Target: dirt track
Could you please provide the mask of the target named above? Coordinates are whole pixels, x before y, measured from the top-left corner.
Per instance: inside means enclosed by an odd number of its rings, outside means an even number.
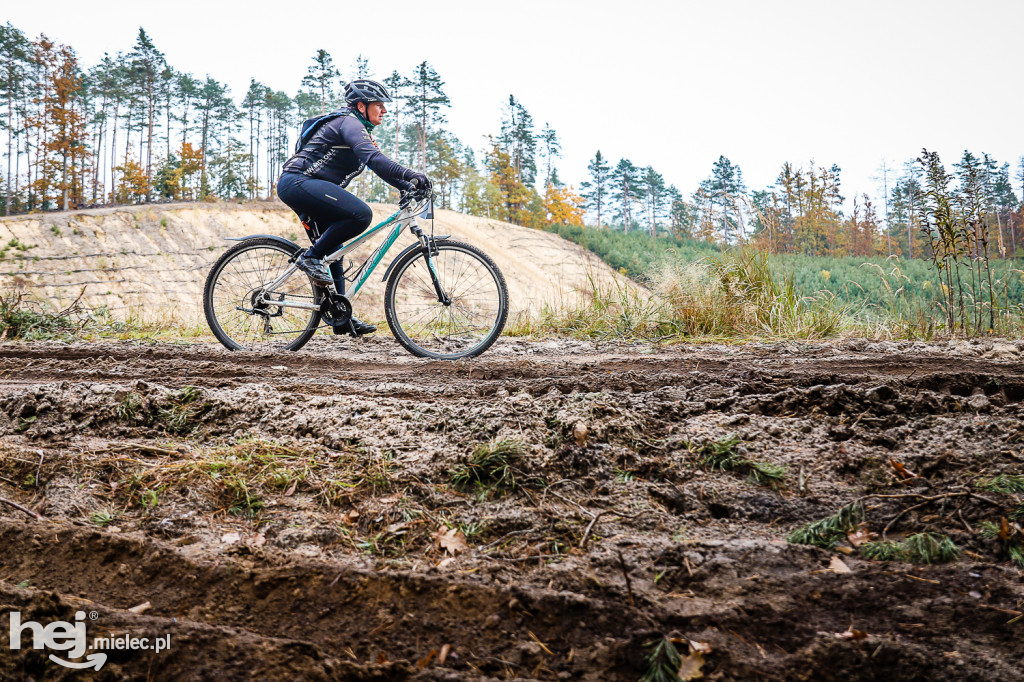
[[[171,653],[113,651],[95,678],[430,680],[522,679],[637,680],[648,668],[649,643],[665,634],[707,679],[828,679],[1013,680],[1024,655],[1024,586],[1004,543],[980,536],[981,523],[1024,514],[1020,498],[979,487],[997,475],[1024,475],[1024,345],[1004,342],[923,344],[852,341],[829,345],[649,346],[501,340],[485,357],[466,363],[423,362],[406,354],[389,338],[346,342],[317,336],[307,349],[292,355],[231,354],[214,345],[0,344],[0,496],[43,513],[44,521],[0,504],[0,615],[15,610],[42,623],[72,619],[77,608],[97,612],[88,634],[172,635]],[[845,538],[835,551],[785,542],[789,533],[864,496],[865,531],[897,539],[924,530],[946,534],[963,550],[958,560],[938,566],[868,560]],[[10,651],[0,619],[0,679],[88,677],[50,663],[42,650]],[[786,467],[760,483],[739,469],[710,465],[706,454],[735,434],[734,460]],[[504,452],[498,466],[487,469],[473,452]],[[142,615],[125,609],[150,602]]]

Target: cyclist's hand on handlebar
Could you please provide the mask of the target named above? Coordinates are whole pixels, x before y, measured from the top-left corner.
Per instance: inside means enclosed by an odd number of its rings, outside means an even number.
[[[431,189],[432,184],[425,174],[413,171],[407,179],[407,181],[412,185],[415,190]]]

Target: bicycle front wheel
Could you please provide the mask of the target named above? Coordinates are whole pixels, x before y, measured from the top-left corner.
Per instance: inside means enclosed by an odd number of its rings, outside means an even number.
[[[204,311],[211,330],[221,343],[231,350],[277,351],[299,349],[313,336],[319,323],[320,312],[274,304],[287,302],[319,305],[323,294],[306,274],[297,270],[270,292],[267,288],[290,267],[289,260],[298,248],[274,239],[257,238],[244,241],[225,252],[210,271],[204,290]]]
[[[492,345],[503,329],[508,313],[507,288],[501,272],[490,258],[476,247],[456,241],[445,240],[434,243],[438,253],[432,257],[438,283],[448,299],[447,304],[440,300],[423,251],[414,251],[407,254],[396,264],[385,291],[385,310],[387,322],[396,339],[408,350],[417,356],[444,359],[456,359],[479,355]]]

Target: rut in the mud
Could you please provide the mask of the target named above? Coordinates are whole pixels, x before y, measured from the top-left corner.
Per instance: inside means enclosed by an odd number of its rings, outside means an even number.
[[[175,656],[122,652],[112,655],[99,677],[142,676],[156,666],[171,677],[355,679],[539,679],[636,680],[649,669],[653,642],[669,635],[684,658],[711,679],[1016,679],[1024,595],[1013,553],[1024,509],[1013,481],[1024,481],[1024,370],[1015,344],[863,344],[661,348],[504,340],[486,357],[466,363],[426,363],[401,354],[387,339],[335,345],[321,340],[295,355],[232,354],[209,346],[5,345],[0,349],[0,496],[43,513],[43,522],[6,505],[0,512],[0,611],[18,609],[42,622],[68,618],[86,602],[100,614],[93,629],[174,634]],[[864,541],[897,551],[923,531],[956,544],[959,559],[939,565],[865,559]],[[39,652],[0,649],[1,678],[72,675]],[[821,547],[786,542],[792,532],[851,505],[859,515]],[[123,610],[149,601],[144,615]]]

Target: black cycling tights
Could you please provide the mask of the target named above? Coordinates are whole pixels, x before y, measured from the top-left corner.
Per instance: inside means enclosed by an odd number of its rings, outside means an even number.
[[[367,204],[351,193],[330,182],[308,177],[300,173],[284,172],[277,183],[277,196],[298,214],[312,217],[323,231],[321,235],[306,252],[308,256],[321,259],[337,250],[344,242],[362,233],[372,223],[372,211]]]

